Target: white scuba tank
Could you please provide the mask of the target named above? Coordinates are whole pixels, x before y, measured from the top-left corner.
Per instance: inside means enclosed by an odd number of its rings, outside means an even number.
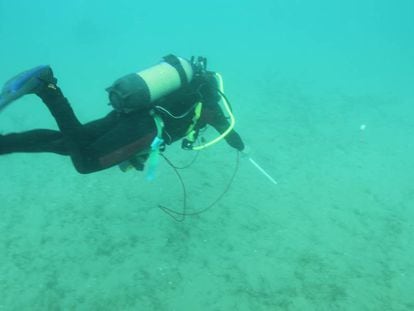
[[[169,55],[163,58],[163,61],[156,65],[136,73],[129,74],[116,80],[111,87],[106,89],[109,94],[110,103],[117,111],[127,112],[151,108],[153,102],[165,96],[187,84],[192,80],[194,74],[192,65],[189,61],[183,58]]]

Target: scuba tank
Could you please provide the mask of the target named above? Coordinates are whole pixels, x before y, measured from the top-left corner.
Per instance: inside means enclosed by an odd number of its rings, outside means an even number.
[[[147,110],[152,107],[153,102],[188,84],[192,80],[194,73],[191,62],[171,54],[163,57],[163,61],[156,65],[136,73],[126,75],[118,79],[109,87],[105,90],[108,92],[110,103],[115,110],[126,113],[139,110]]]

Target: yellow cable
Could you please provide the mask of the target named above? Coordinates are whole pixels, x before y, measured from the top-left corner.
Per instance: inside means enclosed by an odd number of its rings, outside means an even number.
[[[228,135],[234,127],[235,123],[235,119],[230,107],[229,103],[224,95],[223,80],[220,74],[216,73],[215,74],[217,79],[218,79],[220,95],[223,100],[223,104],[230,118],[230,124],[226,131],[225,131],[220,135],[211,141],[205,144],[193,147],[192,149],[195,150],[201,150],[210,146],[216,143]]]

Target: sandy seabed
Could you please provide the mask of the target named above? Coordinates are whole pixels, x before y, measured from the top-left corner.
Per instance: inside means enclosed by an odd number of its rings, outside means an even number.
[[[410,172],[414,172],[412,139],[413,130],[404,111],[404,102],[392,103],[387,99],[333,95],[329,98],[306,97],[280,90],[267,96],[278,99],[278,106],[263,105],[253,112],[240,110],[240,132],[252,149],[251,156],[279,182],[274,186],[244,158],[240,159],[239,171],[230,190],[221,201],[206,213],[176,222],[158,208],[159,203],[181,211],[182,197],[180,185],[173,172],[165,163],[160,163],[158,179],[147,182],[142,173],[121,173],[116,168],[92,175],[78,175],[68,159],[46,154],[1,156],[0,281],[0,310],[414,310],[414,269],[412,261],[414,182]],[[191,169],[182,172],[188,190],[188,211],[204,208],[222,192],[235,166],[236,154],[224,142],[201,154]],[[176,163],[186,163],[193,156],[172,146],[166,153]]]

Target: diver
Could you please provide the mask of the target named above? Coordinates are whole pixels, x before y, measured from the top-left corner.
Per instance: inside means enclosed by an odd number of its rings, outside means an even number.
[[[79,173],[84,174],[92,173],[118,165],[124,171],[133,168],[142,171],[148,159],[164,150],[166,145],[182,139],[182,149],[197,150],[209,145],[223,138],[232,147],[240,151],[244,150],[244,144],[238,133],[233,129],[234,121],[228,102],[221,89],[222,80],[218,74],[207,70],[207,60],[201,57],[188,60],[169,54],[159,64],[139,72],[130,74],[118,79],[108,89],[110,104],[114,108],[105,117],[83,124],[77,118],[70,104],[58,86],[57,81],[50,66],[39,66],[15,76],[5,84],[0,95],[0,111],[19,98],[28,94],[35,94],[41,99],[55,119],[59,130],[43,129],[35,129],[23,132],[0,135],[0,154],[48,152],[70,157],[74,166]],[[200,131],[208,125],[214,127],[220,135],[213,141],[200,146],[195,143]],[[224,103],[227,111],[225,115],[219,104],[221,99]]]

